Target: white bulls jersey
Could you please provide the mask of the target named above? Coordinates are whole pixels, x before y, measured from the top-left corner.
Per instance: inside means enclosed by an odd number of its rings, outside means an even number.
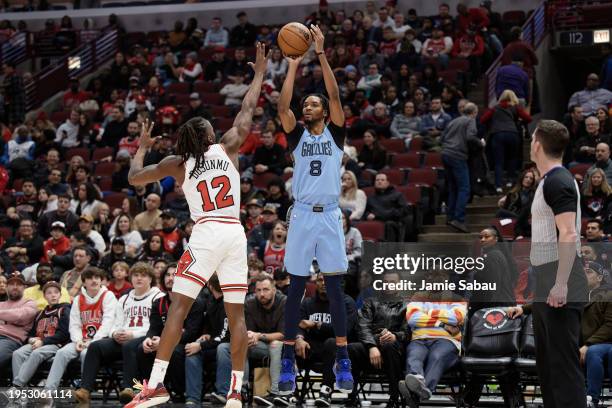
[[[221,219],[231,217],[238,220],[240,216],[240,175],[235,166],[229,158],[221,144],[215,144],[210,146],[205,155],[204,163],[200,163],[200,167],[194,171],[193,176],[189,178],[195,166],[195,158],[190,158],[185,164],[185,179],[182,186],[190,211],[192,219],[196,222],[204,217],[215,217]]]

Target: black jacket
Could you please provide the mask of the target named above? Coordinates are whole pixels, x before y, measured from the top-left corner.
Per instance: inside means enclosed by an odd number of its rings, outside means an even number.
[[[254,295],[245,301],[245,317],[247,330],[263,333],[267,333],[284,332],[284,313],[286,300],[286,296],[279,291],[276,291],[275,297],[273,306],[268,310],[262,307]]]
[[[378,339],[383,329],[391,330],[396,337],[398,341],[402,342],[410,339],[406,318],[406,307],[407,303],[400,299],[391,299],[383,301],[377,297],[373,297],[366,299],[363,306],[359,311],[358,315],[359,323],[359,339],[369,349],[378,345]]]
[[[364,217],[365,220],[370,213],[374,214],[376,220],[385,221],[399,221],[408,214],[408,205],[402,193],[397,191],[392,185],[383,191],[376,190],[374,195],[368,197],[363,219]]]
[[[41,236],[45,239],[49,238],[50,234],[51,226],[54,222],[59,221],[63,222],[66,226],[66,233],[67,237],[71,233],[78,230],[78,218],[73,212],[69,211],[63,215],[60,215],[57,210],[54,210],[44,214],[39,218],[38,223],[38,231]]]
[[[203,297],[204,301],[204,329],[203,333],[211,336],[210,340],[200,342],[201,348],[204,349],[210,349],[215,348],[218,344],[230,341],[229,323],[225,311],[223,297],[217,299],[205,288]]]
[[[61,303],[53,306],[48,305],[41,311],[37,315],[30,331],[27,338],[37,337],[40,333],[44,345],[55,345],[62,346],[70,342],[69,325],[70,310],[71,305],[67,303]]]
[[[240,25],[233,27],[230,33],[230,37],[229,42],[232,47],[251,47],[254,45],[257,34],[257,28],[251,23],[247,22],[244,26]]]
[[[271,148],[269,148],[262,146],[256,149],[254,154],[252,164],[254,168],[259,163],[268,167],[268,171],[276,174],[280,176],[286,166],[285,157],[285,150],[280,145],[275,143]]]
[[[306,341],[312,340],[322,342],[327,339],[335,336],[331,320],[329,301],[321,299],[317,293],[314,297],[304,299],[301,304],[300,311],[300,320],[308,320],[322,323],[320,328],[314,328],[306,331],[298,327],[298,333],[304,336]],[[349,296],[345,294],[344,298],[347,314],[347,334],[349,341],[354,341],[358,339],[358,318],[356,306],[354,300]]]
[[[183,332],[179,344],[186,344],[193,342],[200,336],[201,332],[202,323],[204,319],[204,304],[198,296],[194,302],[189,313],[184,322]],[[169,294],[153,301],[151,309],[150,324],[146,337],[161,336],[167,317],[168,310],[170,306],[171,302]]]

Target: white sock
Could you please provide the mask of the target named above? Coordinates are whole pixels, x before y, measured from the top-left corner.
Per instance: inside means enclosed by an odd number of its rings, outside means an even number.
[[[244,372],[242,371],[236,371],[232,370],[230,380],[230,386],[229,390],[228,395],[235,391],[235,392],[240,393],[241,391]]]
[[[169,363],[168,361],[158,360],[160,359],[155,359],[153,367],[147,387],[150,389],[155,389],[159,383],[163,383]]]

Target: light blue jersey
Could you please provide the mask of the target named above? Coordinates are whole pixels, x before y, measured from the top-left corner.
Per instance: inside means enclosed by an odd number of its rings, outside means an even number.
[[[299,138],[299,142],[292,152],[295,160],[292,185],[292,195],[297,202],[314,205],[325,205],[338,202],[341,191],[341,165],[343,154],[342,148],[338,146],[337,141],[344,141],[344,129],[330,123],[324,130],[321,135],[311,135],[307,129],[298,124],[294,130],[289,134],[289,141]]]
[[[348,266],[341,214],[338,204],[341,188],[341,166],[343,151],[345,129],[330,123],[320,135],[313,136],[300,124],[287,137],[295,159],[292,186],[292,191],[295,201],[290,216],[285,259],[285,266],[290,274],[308,277],[313,258],[317,259],[321,272],[329,274],[345,274]]]

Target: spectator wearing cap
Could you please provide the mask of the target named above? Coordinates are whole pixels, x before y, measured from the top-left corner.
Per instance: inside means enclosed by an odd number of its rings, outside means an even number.
[[[145,200],[145,210],[134,217],[134,228],[139,231],[147,231],[158,230],[162,228],[161,220],[160,216],[163,212],[159,209],[161,205],[161,197],[155,193],[150,193]]]
[[[171,255],[176,259],[179,259],[183,252],[182,240],[183,234],[177,225],[177,215],[173,210],[165,209],[160,216],[162,224],[162,228],[159,232],[163,239],[164,251]]]
[[[228,64],[225,57],[225,48],[222,46],[216,46],[213,50],[211,61],[207,63],[205,68],[204,75],[205,80],[218,83],[223,80],[223,76]]]
[[[62,100],[64,109],[67,110],[77,107],[83,102],[90,99],[90,94],[87,92],[80,89],[79,81],[76,77],[70,80],[70,89],[63,94]]]
[[[247,240],[247,244],[250,252],[259,253],[260,250],[265,247],[266,242],[270,237],[274,226],[279,219],[276,207],[271,205],[272,206],[265,206],[262,211],[263,222],[252,229]]]
[[[608,106],[612,100],[612,92],[600,86],[599,76],[594,73],[590,73],[587,78],[585,89],[574,93],[569,100],[568,104],[568,108],[572,106],[581,106],[583,110],[583,115],[587,117],[596,113],[597,109],[602,106]]]
[[[245,78],[244,73],[239,72],[232,76],[232,82],[223,86],[219,92],[220,94],[225,96],[225,100],[224,104],[227,106],[236,107],[240,105],[244,96],[250,87],[244,83]]]
[[[60,285],[68,290],[69,293],[72,299],[78,294],[82,286],[82,282],[81,275],[86,268],[90,266],[91,258],[92,258],[90,250],[85,246],[79,246],[74,249],[72,254],[73,258],[73,268],[63,273],[59,281]]]
[[[110,249],[109,253],[103,256],[99,262],[98,266],[105,271],[111,271],[111,269],[116,262],[124,262],[129,265],[134,262],[133,258],[127,254],[124,240],[121,238],[114,238],[111,242]]]
[[[55,143],[59,144],[62,148],[66,149],[79,146],[81,141],[78,139],[79,127],[80,112],[77,107],[70,111],[69,117],[66,122],[59,126],[56,133]]]
[[[82,233],[94,243],[94,247],[100,255],[106,251],[106,244],[101,234],[97,231],[93,229],[94,224],[94,220],[92,215],[87,214],[83,214],[79,219],[79,224],[78,224],[80,232]]]
[[[48,281],[41,290],[46,304],[36,317],[28,335],[26,344],[14,352],[12,358],[12,369],[13,377],[12,386],[20,389],[28,386],[30,381],[37,371],[40,364],[53,358],[59,349],[70,342],[69,326],[70,308],[70,298],[64,297],[61,286],[55,281]]]
[[[47,283],[53,281],[59,286],[60,286],[56,281],[54,272],[50,263],[40,263],[36,265],[36,279],[37,285],[29,287],[24,291],[24,298],[31,299],[36,303],[38,310],[42,310],[49,304],[44,294],[44,288]],[[68,292],[65,288],[61,288],[60,303],[70,303],[71,298]]]
[[[54,221],[51,226],[51,237],[44,242],[43,249],[43,256],[41,260],[43,262],[49,262],[53,255],[63,255],[70,250],[70,239],[66,235],[66,227],[64,223],[60,221]]]
[[[433,28],[432,37],[424,42],[421,52],[423,57],[423,61],[425,64],[429,58],[437,59],[442,68],[447,68],[450,58],[450,54],[453,47],[453,42],[452,38],[445,36],[443,30],[440,28]]]
[[[189,108],[187,112],[182,116],[182,123],[184,123],[191,119],[195,117],[202,117],[208,120],[212,120],[212,116],[210,110],[203,105],[200,95],[196,92],[190,93],[189,104]]]
[[[257,198],[253,198],[245,205],[246,212],[244,220],[245,231],[247,235],[251,232],[253,228],[263,223],[263,215],[262,217],[263,204],[262,200]]]
[[[106,146],[115,148],[121,139],[126,136],[129,120],[125,117],[125,113],[122,107],[116,104],[111,110],[110,119],[99,133],[96,139],[98,147],[104,147]]]
[[[280,178],[277,178],[270,180],[267,186],[267,190],[268,194],[266,198],[266,206],[276,206],[278,216],[281,220],[285,220],[291,201],[286,191],[284,181]]]
[[[251,23],[248,20],[247,14],[243,11],[241,11],[235,16],[237,17],[239,24],[232,28],[230,35],[230,41],[229,39],[230,46],[235,47],[241,46],[246,47],[250,47],[254,46],[257,33],[257,28]]]
[[[4,370],[11,361],[13,352],[20,348],[26,339],[38,311],[35,301],[23,297],[26,286],[26,281],[21,273],[17,272],[7,277],[7,286],[8,300],[0,303],[0,320],[4,323],[0,325],[0,370]]]
[[[384,66],[384,57],[377,52],[378,48],[378,43],[374,41],[369,41],[367,44],[366,52],[359,57],[358,66],[359,71],[360,75],[364,76],[368,75],[371,64],[376,64],[381,70]]]
[[[127,135],[120,140],[118,146],[118,151],[124,150],[128,151],[131,157],[133,157],[138,149],[139,145],[139,140],[140,126],[137,122],[133,121],[128,124]]]
[[[280,145],[275,142],[275,138],[272,132],[268,130],[264,130],[261,137],[262,142],[262,146],[256,149],[253,156],[252,165],[256,174],[271,173],[281,175],[286,165],[285,157],[286,151]]]
[[[210,27],[207,31],[204,41],[204,47],[213,47],[218,46],[227,47],[229,44],[229,35],[226,29],[222,25],[222,21],[220,17],[214,17]]]
[[[19,270],[23,269],[27,265],[39,262],[43,255],[43,251],[44,241],[34,229],[34,222],[30,219],[22,219],[19,224],[18,236],[9,238],[4,244],[3,249],[7,254],[11,260],[12,265]]]

